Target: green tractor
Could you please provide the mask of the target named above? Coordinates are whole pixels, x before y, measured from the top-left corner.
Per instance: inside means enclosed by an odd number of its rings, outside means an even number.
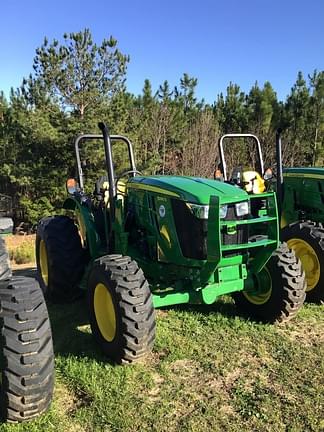
[[[226,134],[219,141],[220,164],[219,169],[219,175],[227,177],[227,171],[224,147],[224,140],[243,138],[253,140],[255,145],[254,152],[254,164],[257,171],[246,171],[241,167],[235,169],[241,180],[235,182],[241,187],[246,188],[251,187],[249,181],[251,177],[256,194],[264,190],[273,190],[277,192],[277,196],[281,231],[280,236],[282,241],[287,242],[289,248],[293,249],[297,256],[301,261],[305,272],[307,285],[306,292],[306,300],[313,302],[324,302],[324,230],[322,224],[324,220],[324,168],[282,168],[280,129],[276,136],[276,179],[271,170],[264,170],[261,146],[257,136],[250,134]]]
[[[130,363],[140,358],[152,349],[155,336],[155,308],[181,304],[213,304],[221,294],[233,294],[238,310],[262,322],[284,322],[295,316],[305,299],[305,277],[299,260],[285,244],[280,244],[277,206],[275,193],[250,194],[233,184],[195,177],[159,176],[144,176],[136,169],[131,141],[124,136],[110,135],[104,123],[98,123],[102,134],[80,136],[74,141],[79,178],[67,180],[68,196],[63,206],[71,215],[46,217],[39,222],[36,240],[36,259],[42,286],[49,297],[56,302],[70,301],[79,296],[82,290],[86,291],[92,332],[105,354],[118,363]],[[87,192],[79,149],[90,141],[104,143],[106,176],[99,178]],[[117,142],[127,147],[127,167],[117,175],[117,158],[113,158],[113,150]]]
[[[283,170],[283,199],[281,225],[282,229],[282,239],[287,242],[301,260],[306,274],[307,285],[306,294],[306,299],[311,302],[320,303],[324,303],[324,231],[323,227],[324,219],[324,168],[288,168]]]
[[[54,359],[52,338],[49,318],[43,294],[37,281],[33,278],[18,276],[13,276],[10,266],[8,251],[3,237],[12,232],[13,222],[8,211],[8,200],[11,204],[10,198],[0,194],[0,416],[1,420],[15,423],[33,419],[48,409],[52,399],[54,380]]]

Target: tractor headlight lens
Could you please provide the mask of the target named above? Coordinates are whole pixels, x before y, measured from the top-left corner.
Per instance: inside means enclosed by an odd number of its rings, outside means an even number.
[[[220,207],[220,219],[222,219],[226,218],[228,206],[227,205],[223,205],[221,206]]]
[[[243,201],[245,202],[242,202],[235,204],[235,208],[236,216],[238,217],[246,215],[250,214],[249,213],[249,202],[247,201]]]
[[[209,207],[209,205],[201,205],[189,203],[187,203],[187,205],[194,216],[200,219],[208,219]]]
[[[200,219],[208,219],[209,209],[209,205],[201,205],[189,203],[186,204],[194,216]],[[220,208],[220,218],[223,219],[225,218],[227,214],[227,210],[228,206],[223,204]]]

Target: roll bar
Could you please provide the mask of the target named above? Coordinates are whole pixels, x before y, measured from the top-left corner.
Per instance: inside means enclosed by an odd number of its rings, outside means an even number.
[[[74,144],[76,156],[78,173],[79,184],[82,191],[84,189],[83,172],[81,164],[80,153],[80,142],[88,140],[104,139],[103,135],[97,134],[80,134],[75,140]],[[134,155],[132,144],[130,140],[126,137],[121,135],[110,135],[108,133],[110,144],[110,148],[114,141],[121,141],[125,142],[128,148],[129,158],[132,172],[136,170]],[[107,150],[105,145],[106,166],[108,177],[109,179],[109,173],[110,169],[113,173],[113,165],[107,159]],[[111,155],[111,152],[108,151]],[[132,175],[135,176],[135,173]],[[109,142],[108,145],[109,148]]]
[[[261,149],[261,145],[259,140],[256,135],[250,134],[239,134],[234,133],[230,134],[226,134],[221,137],[218,144],[219,146],[219,151],[221,162],[221,166],[225,182],[226,181],[228,180],[227,173],[227,167],[224,152],[224,145],[223,143],[225,139],[232,138],[251,138],[256,142],[258,157],[259,168],[259,172],[262,176],[264,173],[264,165],[262,153]]]
[[[128,148],[128,153],[132,171],[132,175],[136,176],[136,170],[133,149],[132,145],[129,139],[120,135],[110,135],[109,130],[106,124],[102,122],[97,124],[103,135],[91,134],[82,134],[77,137],[74,144],[77,162],[79,185],[82,192],[84,192],[84,187],[83,174],[80,156],[80,145],[81,141],[100,139],[103,139],[104,143],[106,168],[108,176],[109,188],[108,192],[109,194],[110,212],[109,210],[110,230],[109,237],[111,237],[112,229],[115,218],[115,199],[117,195],[114,173],[114,167],[112,157],[112,143],[117,140],[125,142]]]
[[[282,129],[278,128],[276,132],[276,153],[277,175],[277,199],[278,207],[279,221],[281,217],[282,208],[283,194],[283,173],[282,156],[282,152],[281,137]]]

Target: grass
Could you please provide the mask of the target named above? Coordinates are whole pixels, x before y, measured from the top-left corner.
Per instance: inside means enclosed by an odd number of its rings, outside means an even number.
[[[6,241],[10,259],[14,263],[20,265],[20,264],[35,263],[35,235],[23,236],[15,235],[10,235],[5,238]]]
[[[56,387],[54,400],[50,411],[33,422],[19,425],[0,425],[0,431],[189,431],[252,431],[291,432],[324,431],[324,385],[323,381],[324,363],[324,306],[306,305],[293,322],[284,326],[272,326],[255,323],[237,316],[232,300],[224,297],[211,307],[183,307],[165,309],[157,312],[157,337],[153,353],[141,363],[128,366],[115,366],[106,361],[92,338],[88,322],[85,301],[81,300],[72,305],[49,306],[53,331],[56,360]]]

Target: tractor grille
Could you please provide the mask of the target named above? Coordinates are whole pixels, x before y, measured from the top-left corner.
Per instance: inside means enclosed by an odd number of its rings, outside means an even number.
[[[171,200],[175,224],[182,253],[184,257],[198,260],[207,259],[207,239],[208,221],[206,220],[196,218],[190,211],[185,202],[173,199]],[[247,243],[249,235],[248,226],[246,225],[238,225],[234,234],[230,234],[225,226],[221,228],[221,241],[223,245],[227,245]],[[234,204],[229,204],[227,214],[225,220],[232,221],[244,219],[248,216],[236,217]],[[241,251],[226,251],[222,253],[225,256],[233,256],[239,254]]]
[[[183,256],[187,258],[202,260],[207,258],[207,227],[208,223],[207,220],[198,219],[190,211],[185,202],[179,200],[171,199],[172,207],[178,238]]]
[[[248,225],[237,225],[235,233],[231,234],[228,231],[226,226],[221,227],[221,240],[223,245],[237,245],[249,242],[248,241],[249,235],[249,229]],[[235,212],[235,208],[234,204],[229,204],[226,217],[222,221],[233,221],[246,219],[248,216],[237,217]],[[227,257],[236,255],[242,253],[238,250],[236,251],[224,251],[222,255]]]

